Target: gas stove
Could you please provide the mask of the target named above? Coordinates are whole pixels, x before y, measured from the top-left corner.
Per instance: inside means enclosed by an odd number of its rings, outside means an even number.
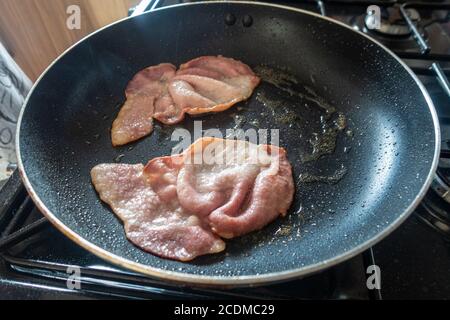
[[[0,191],[0,298],[21,299],[59,299],[78,298],[82,299],[123,298],[136,299],[265,298],[332,299],[450,299],[450,86],[447,78],[450,74],[450,2],[407,2],[392,0],[381,1],[349,0],[318,0],[314,1],[286,1],[282,3],[325,15],[343,22],[383,43],[403,59],[419,77],[428,90],[436,107],[440,121],[442,137],[441,157],[437,173],[430,189],[422,202],[413,214],[392,234],[365,252],[343,263],[317,274],[304,278],[271,285],[249,288],[213,288],[182,286],[161,281],[113,266],[81,248],[58,232],[39,212],[27,194],[16,171]],[[175,3],[175,1],[160,1],[144,0],[137,7],[130,10],[132,15]],[[381,288],[368,289],[367,281],[371,274],[370,269],[372,265],[378,265],[381,275]],[[81,271],[80,288],[70,287],[71,273],[74,267]],[[379,17],[377,29],[372,28],[373,18]]]

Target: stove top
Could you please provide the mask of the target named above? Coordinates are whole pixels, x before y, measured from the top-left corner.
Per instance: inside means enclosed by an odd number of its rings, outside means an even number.
[[[450,73],[450,29],[449,16],[450,2],[445,1],[414,3],[391,0],[382,1],[318,0],[299,3],[287,1],[281,3],[320,13],[341,21],[377,39],[399,55],[420,78],[428,90],[437,108],[442,134],[442,147],[440,165],[433,184],[425,198],[411,217],[389,236],[371,249],[343,263],[317,274],[304,278],[273,285],[249,288],[212,288],[180,286],[154,279],[113,266],[81,248],[58,232],[38,211],[27,194],[16,171],[0,191],[0,286],[1,298],[20,299],[59,299],[80,298],[84,299],[121,298],[139,299],[258,298],[343,299],[450,299],[450,177],[450,91],[447,77]],[[160,1],[144,0],[132,14],[172,4],[176,1]],[[369,289],[367,285],[373,264],[380,268],[381,289]],[[80,288],[72,286],[72,274],[80,270]],[[370,28],[376,16],[380,16],[379,29]]]

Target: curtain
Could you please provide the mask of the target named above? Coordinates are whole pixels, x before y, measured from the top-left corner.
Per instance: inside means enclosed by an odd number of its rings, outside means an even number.
[[[0,181],[8,177],[7,168],[9,164],[15,165],[16,161],[15,146],[15,134],[17,122],[20,110],[24,103],[27,94],[32,86],[31,82],[9,54],[0,41]]]

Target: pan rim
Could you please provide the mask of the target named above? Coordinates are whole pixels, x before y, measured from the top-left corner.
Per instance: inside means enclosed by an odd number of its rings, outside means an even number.
[[[137,16],[126,17],[99,29],[83,38],[67,49],[48,66],[35,82],[26,99],[21,109],[17,124],[15,142],[19,173],[27,191],[38,208],[49,221],[61,232],[70,239],[88,251],[107,261],[124,268],[163,280],[201,285],[243,286],[252,285],[260,285],[288,280],[294,278],[300,278],[336,265],[353,257],[379,242],[397,228],[414,210],[425,195],[430,186],[438,165],[441,141],[440,136],[440,127],[435,107],[426,89],[420,80],[406,64],[389,49],[376,40],[361,32],[352,28],[344,23],[316,13],[305,10],[283,5],[269,3],[248,1],[226,1],[214,0],[191,3],[177,4],[142,13],[136,16],[148,14],[177,7],[214,4],[241,4],[270,7],[297,12],[315,17],[341,26],[359,34],[378,46],[392,56],[406,70],[416,83],[425,99],[432,117],[435,134],[435,149],[432,163],[425,182],[412,202],[394,221],[383,230],[363,243],[341,254],[327,260],[306,266],[283,271],[255,275],[235,276],[212,276],[198,275],[166,270],[135,262],[108,251],[90,242],[68,227],[51,212],[36,193],[25,171],[20,150],[20,135],[22,119],[30,98],[40,81],[52,67],[66,54],[80,43],[97,33],[109,27]]]

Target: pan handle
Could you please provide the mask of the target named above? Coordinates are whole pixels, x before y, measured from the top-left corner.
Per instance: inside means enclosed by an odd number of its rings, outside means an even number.
[[[158,7],[159,3],[164,1],[158,0],[143,0],[137,5],[129,9],[129,16],[135,16],[147,11],[151,11]]]

